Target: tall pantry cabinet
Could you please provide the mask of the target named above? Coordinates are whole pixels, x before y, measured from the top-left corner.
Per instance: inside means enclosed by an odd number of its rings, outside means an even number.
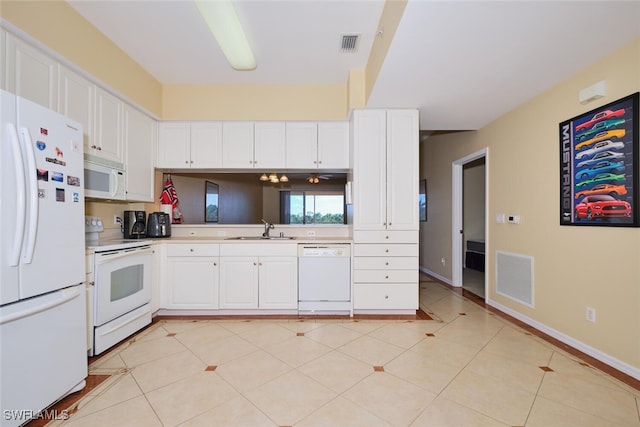
[[[353,148],[353,174],[354,310],[358,312],[373,312],[414,313],[418,308],[418,248],[419,226],[418,195],[419,167],[419,127],[417,110],[353,110],[351,121]]]

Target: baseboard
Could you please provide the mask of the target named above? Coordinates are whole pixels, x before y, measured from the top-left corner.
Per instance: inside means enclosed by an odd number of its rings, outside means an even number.
[[[571,337],[530,318],[495,301],[486,298],[486,304],[526,324],[588,355],[611,367],[640,381],[640,368],[635,367],[617,359],[601,351]]]
[[[449,279],[438,274],[424,267],[420,266],[419,269],[422,272],[426,274],[439,280],[440,281],[445,283],[451,286],[453,286],[451,279]]]

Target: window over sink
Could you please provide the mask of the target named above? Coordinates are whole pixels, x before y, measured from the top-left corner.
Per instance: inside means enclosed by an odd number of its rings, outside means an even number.
[[[346,214],[344,191],[318,190],[285,190],[280,192],[280,224],[345,224]]]

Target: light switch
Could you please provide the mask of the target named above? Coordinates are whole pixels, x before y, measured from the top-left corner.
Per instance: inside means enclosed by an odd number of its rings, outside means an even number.
[[[500,213],[496,215],[496,223],[499,224],[505,223],[505,215],[504,213]]]

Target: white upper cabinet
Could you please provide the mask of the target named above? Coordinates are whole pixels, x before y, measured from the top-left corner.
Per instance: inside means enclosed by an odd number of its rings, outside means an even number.
[[[343,121],[337,122],[318,122],[318,168],[329,169],[349,169],[349,122]]]
[[[419,123],[417,110],[387,110],[387,119],[387,228],[393,230],[419,230],[419,225],[419,140]]]
[[[314,169],[318,168],[318,127],[316,122],[286,122],[286,137],[287,141],[286,150],[286,168]]]
[[[254,122],[223,122],[223,135],[222,166],[225,168],[254,168]]]
[[[107,160],[124,163],[123,124],[123,111],[124,103],[118,98],[100,87],[96,87],[95,112],[95,129],[93,141],[90,145],[89,150],[85,153],[94,155]]]
[[[284,166],[286,153],[286,134],[284,122],[255,122],[254,127],[254,157],[253,168],[280,168]]]
[[[157,167],[164,168],[220,168],[222,163],[222,122],[161,122],[159,128]]]
[[[125,106],[124,111],[125,138],[126,156],[126,196],[127,200],[144,202],[154,202],[154,143],[156,135],[156,124],[155,120],[135,109],[129,106]]]
[[[349,122],[287,122],[287,134],[286,167],[297,169],[349,169]]]
[[[197,122],[191,124],[191,147],[190,152],[192,168],[220,168],[222,165],[222,122]]]
[[[5,79],[3,86],[10,92],[53,110],[57,110],[58,72],[58,62],[41,51],[7,33],[6,36],[5,69],[4,75]]]
[[[94,113],[95,101],[95,85],[88,80],[74,72],[66,68],[61,66],[59,78],[59,103],[58,112],[82,124],[84,137],[84,152],[89,154],[91,145],[93,142]]]
[[[354,229],[367,230],[417,230],[419,226],[418,207],[418,117],[417,110],[356,110],[353,115],[354,145]]]
[[[158,126],[158,135],[157,162],[156,166],[162,168],[190,168],[191,156],[190,152],[191,146],[191,127],[190,123],[184,122],[160,122]]]

